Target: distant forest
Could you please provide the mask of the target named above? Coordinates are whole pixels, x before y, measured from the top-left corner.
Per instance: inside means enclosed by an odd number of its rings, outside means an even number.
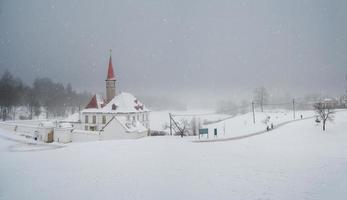
[[[9,71],[5,71],[0,80],[0,110],[1,112],[0,117],[3,121],[6,120],[15,119],[15,109],[19,107],[26,107],[30,115],[25,117],[27,119],[33,119],[34,116],[40,115],[42,111],[46,111],[46,117],[53,117],[66,116],[66,114],[73,113],[79,109],[80,106],[82,109],[92,95],[86,92],[81,93],[74,91],[70,84],[63,85],[62,83],[57,83],[48,78],[36,78],[31,85],[25,85],[20,78],[14,77]]]

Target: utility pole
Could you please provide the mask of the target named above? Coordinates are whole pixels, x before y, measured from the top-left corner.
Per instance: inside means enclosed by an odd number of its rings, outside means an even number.
[[[184,133],[185,127],[182,129],[181,129],[174,119],[171,117],[171,119],[176,127],[176,128],[180,131],[182,138]]]
[[[293,106],[293,118],[295,121],[295,100],[293,98],[292,102]]]
[[[172,137],[172,120],[171,113],[169,113],[170,123],[170,134]]]
[[[79,118],[79,123],[81,123],[81,105],[79,104],[78,109],[78,113],[79,115],[78,114]]]
[[[253,122],[255,125],[255,115],[254,106],[254,102],[252,100],[252,106],[253,118]]]

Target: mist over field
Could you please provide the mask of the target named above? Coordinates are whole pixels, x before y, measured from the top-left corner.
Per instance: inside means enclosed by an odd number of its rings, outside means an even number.
[[[210,105],[222,99],[250,100],[256,87],[264,86],[273,96],[302,96],[310,94],[333,95],[341,94],[346,90],[347,56],[347,2],[342,0],[327,1],[319,0],[269,1],[263,2],[243,0],[231,1],[95,1],[88,0],[84,1],[45,1],[41,0],[33,1],[2,1],[0,3],[0,74],[7,70],[30,85],[36,77],[48,77],[55,81],[65,84],[70,83],[75,90],[103,93],[109,54],[111,48],[118,90],[131,92],[147,99],[157,97],[171,99],[193,107]]]

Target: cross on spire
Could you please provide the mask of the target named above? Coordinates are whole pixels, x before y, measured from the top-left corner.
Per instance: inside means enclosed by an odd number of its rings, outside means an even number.
[[[107,80],[115,80],[115,78],[112,62],[112,58],[111,53],[112,55],[112,49],[110,49],[110,53],[109,64],[108,69]]]

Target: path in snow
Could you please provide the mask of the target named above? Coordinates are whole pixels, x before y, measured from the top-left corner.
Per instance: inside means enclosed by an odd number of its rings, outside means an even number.
[[[288,124],[291,123],[303,120],[310,119],[314,118],[314,116],[310,116],[312,117],[308,117],[300,119],[293,120],[285,122],[279,123],[278,125],[274,125],[274,128],[272,129],[259,131],[257,132],[245,135],[233,137],[223,138],[208,139],[198,140],[193,140],[192,142],[198,143],[209,142],[217,142],[226,141],[242,139],[258,135],[262,134],[267,133],[276,129],[283,126]]]
[[[269,130],[263,130],[252,133],[249,134],[232,137],[222,138],[204,139],[195,140],[191,141],[197,143],[214,142],[218,142],[235,140],[242,139],[258,135],[267,133],[275,129],[279,128],[283,126],[291,123],[296,122],[303,120],[311,119],[315,118],[316,115],[312,115],[314,116],[306,117],[305,117],[301,119],[297,119],[283,122],[276,125],[274,125],[274,128]],[[347,110],[338,110],[334,112],[342,112]]]

